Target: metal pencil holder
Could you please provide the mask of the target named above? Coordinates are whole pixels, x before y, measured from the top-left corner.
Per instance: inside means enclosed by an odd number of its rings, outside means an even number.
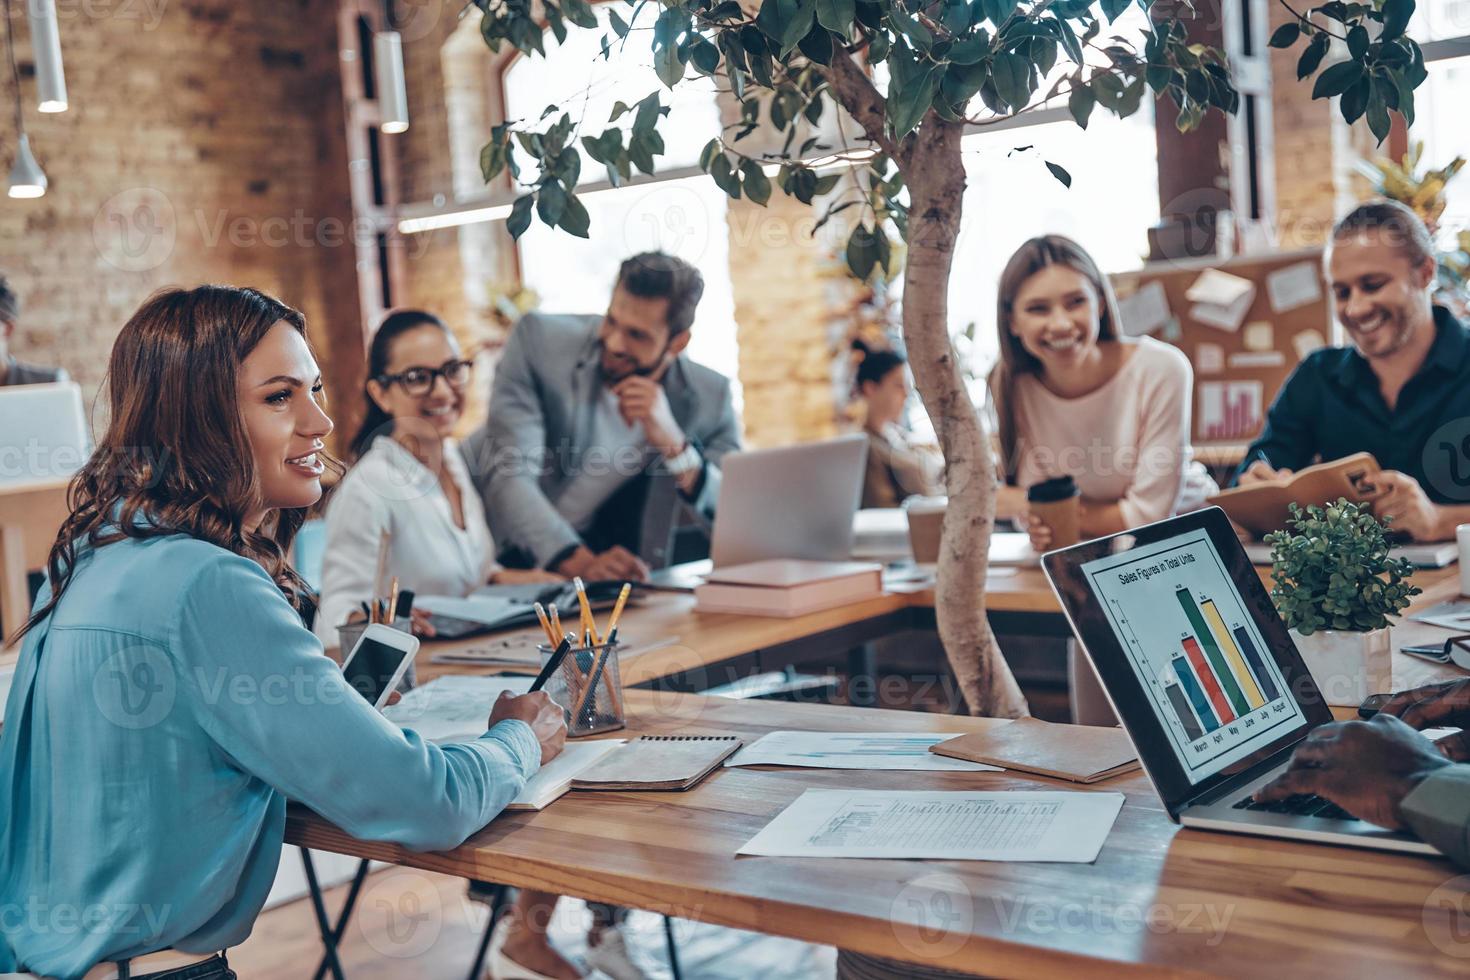
[[[625,721],[618,653],[619,643],[611,643],[570,650],[544,688],[550,698],[563,708],[569,737],[585,736],[624,728]],[[543,667],[555,650],[545,644],[538,647]]]

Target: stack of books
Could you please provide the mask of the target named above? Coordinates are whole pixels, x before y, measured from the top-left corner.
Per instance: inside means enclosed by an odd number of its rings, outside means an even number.
[[[715,569],[706,582],[695,589],[697,611],[775,617],[794,617],[878,597],[882,594],[882,566],[874,563],[813,561],[792,559],[777,559]]]

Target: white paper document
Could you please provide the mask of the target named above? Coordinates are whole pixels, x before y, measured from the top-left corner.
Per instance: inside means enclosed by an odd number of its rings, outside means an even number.
[[[569,791],[571,781],[599,761],[610,752],[626,743],[626,739],[616,738],[581,742],[567,742],[561,753],[549,763],[543,766],[527,782],[521,793],[507,805],[507,810],[541,810]]]
[[[1153,281],[1142,286],[1133,294],[1118,301],[1118,309],[1123,335],[1136,337],[1154,333],[1165,325],[1172,315],[1168,305],[1167,295],[1161,282]]]
[[[1321,273],[1316,263],[1305,261],[1277,270],[1269,274],[1266,281],[1267,293],[1272,310],[1278,313],[1291,310],[1315,301],[1322,296]]]
[[[1087,863],[1095,860],[1125,800],[1122,793],[1066,791],[1012,791],[980,792],[808,790],[739,850],[738,854],[767,856],[974,860]]]
[[[439,742],[472,740],[485,733],[491,707],[502,691],[520,694],[527,693],[534,679],[527,677],[489,677],[448,675],[409,690],[400,702],[383,710],[384,716],[401,727],[413,729],[427,740]]]
[[[529,606],[526,602],[503,597],[481,596],[460,597],[426,595],[414,597],[414,606],[435,615],[441,615],[494,626],[498,626],[525,615]]]
[[[941,756],[928,751],[930,746],[959,734],[873,732],[869,733],[790,731],[775,731],[740,749],[723,764],[727,767],[771,765],[833,769],[867,770],[984,771],[999,771],[999,767]]]

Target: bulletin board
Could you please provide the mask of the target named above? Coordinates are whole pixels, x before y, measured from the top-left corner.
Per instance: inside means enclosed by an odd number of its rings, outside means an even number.
[[[1139,270],[1110,276],[1118,297],[1123,333],[1130,336],[1148,335],[1182,349],[1194,369],[1193,442],[1198,450],[1242,448],[1260,434],[1266,410],[1298,362],[1323,345],[1339,343],[1322,274],[1322,248],[1235,258],[1227,261],[1199,260],[1148,264]]]

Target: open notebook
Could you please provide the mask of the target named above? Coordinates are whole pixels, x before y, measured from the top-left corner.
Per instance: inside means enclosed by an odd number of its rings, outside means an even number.
[[[579,790],[687,790],[702,780],[743,744],[737,736],[712,735],[708,736],[641,736],[580,773],[571,781],[572,788]]]

